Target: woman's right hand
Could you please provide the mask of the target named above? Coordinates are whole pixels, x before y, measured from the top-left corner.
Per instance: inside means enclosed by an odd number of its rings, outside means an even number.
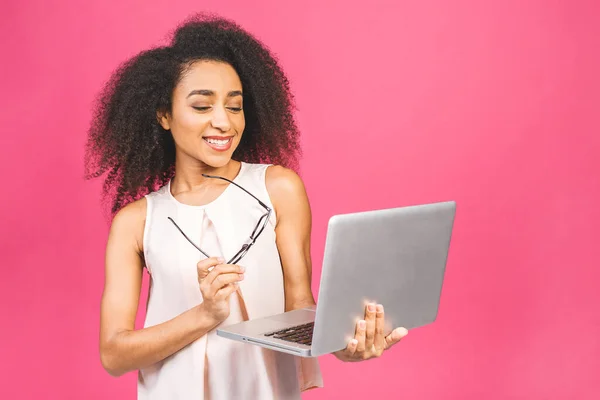
[[[201,261],[197,264],[198,280],[203,298],[203,302],[200,306],[214,321],[217,325],[224,321],[229,315],[230,311],[229,302],[229,297],[237,288],[238,282],[244,279],[243,273],[245,268],[232,264],[222,264],[226,261],[221,258],[212,257]]]

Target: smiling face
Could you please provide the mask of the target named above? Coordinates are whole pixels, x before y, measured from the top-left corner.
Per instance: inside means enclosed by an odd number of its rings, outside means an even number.
[[[172,100],[172,108],[170,113],[158,116],[163,129],[170,130],[175,142],[177,160],[181,162],[185,159],[198,162],[209,167],[218,168],[227,165],[240,142],[245,126],[243,103],[242,85],[238,75],[231,65],[222,62],[210,61],[199,61],[190,66],[181,78],[173,93]]]

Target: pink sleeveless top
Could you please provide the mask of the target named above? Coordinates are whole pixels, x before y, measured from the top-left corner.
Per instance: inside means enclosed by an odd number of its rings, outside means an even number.
[[[202,296],[198,286],[196,264],[205,257],[188,242],[167,218],[172,217],[189,238],[210,255],[230,259],[248,238],[264,210],[252,197],[230,184],[217,199],[205,206],[191,206],[180,203],[171,195],[170,183],[147,196],[147,212],[143,241],[145,261],[152,280],[149,296],[145,326],[152,326],[171,319],[202,302]],[[219,337],[213,330],[180,351],[151,367],[140,370],[138,382],[138,398],[142,400],[187,399],[237,400],[242,399],[300,399],[301,391],[323,385],[317,358],[306,359]],[[285,305],[283,273],[275,240],[276,217],[273,212],[270,221],[252,248],[239,263],[246,268],[245,279],[240,282],[239,290],[230,297],[231,312],[224,325],[284,312]],[[268,165],[242,163],[241,169],[234,181],[273,209],[265,185],[265,175]]]

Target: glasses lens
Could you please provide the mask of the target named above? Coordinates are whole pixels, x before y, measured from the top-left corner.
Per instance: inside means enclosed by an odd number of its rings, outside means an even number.
[[[244,244],[240,250],[228,263],[236,263],[244,257],[252,245],[254,241],[258,238],[265,228],[271,212],[271,209],[252,194],[236,183],[226,178],[217,176],[212,176],[203,174],[204,177],[224,180],[239,188],[259,202],[260,205],[268,211],[260,217],[250,237],[252,243],[248,244]],[[205,252],[191,240],[175,222],[171,217],[167,217],[185,238],[191,244],[204,255],[208,258],[210,256]]]
[[[244,244],[238,253],[230,259],[229,263],[234,264],[240,261],[246,254],[256,239],[258,238],[265,228],[268,221],[268,217],[270,216],[271,209],[266,205],[262,202],[255,196],[242,187],[236,183],[228,179],[223,177],[207,175],[203,174],[204,177],[211,178],[222,179],[232,184],[242,190],[256,200],[267,212],[261,216],[256,225],[251,235],[250,234],[251,244]]]
[[[251,246],[252,245],[244,245],[244,246],[229,262],[229,264],[235,264],[241,260],[246,254]]]
[[[270,212],[266,212],[268,213],[263,214],[260,219],[259,219],[255,228],[251,236],[252,239],[256,239],[261,234],[265,227],[268,220],[268,218],[270,214]]]

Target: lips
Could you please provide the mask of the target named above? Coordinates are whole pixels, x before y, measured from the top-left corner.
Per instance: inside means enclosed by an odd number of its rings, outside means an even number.
[[[221,136],[206,136],[208,137],[203,137],[203,141],[212,149],[216,151],[227,151],[231,147],[233,140],[233,136],[229,136],[225,137]]]

